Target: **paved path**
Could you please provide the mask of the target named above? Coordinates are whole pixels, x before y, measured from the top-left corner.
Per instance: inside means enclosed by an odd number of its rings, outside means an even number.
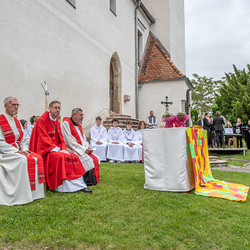
[[[245,167],[241,166],[227,165],[227,166],[211,167],[212,171],[213,169],[215,170],[228,171],[241,172],[250,173],[250,165],[244,166]]]

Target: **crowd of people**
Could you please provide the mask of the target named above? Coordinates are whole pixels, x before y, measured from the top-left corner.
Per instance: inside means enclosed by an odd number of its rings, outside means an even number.
[[[49,111],[47,111],[41,116],[31,116],[29,125],[26,120],[17,120],[19,105],[17,98],[10,96],[4,100],[5,112],[0,115],[0,205],[16,205],[25,204],[37,199],[44,198],[44,184],[46,181],[46,187],[56,192],[72,192],[81,191],[85,193],[92,193],[88,186],[100,184],[99,167],[100,161],[108,161],[112,163],[135,162],[139,162],[143,160],[142,130],[147,126],[144,121],[140,121],[135,132],[132,127],[132,121],[128,120],[124,130],[118,127],[119,119],[113,119],[111,128],[107,131],[102,124],[102,118],[99,116],[95,118],[96,125],[92,127],[90,132],[91,138],[90,145],[87,141],[82,128],[82,123],[84,116],[83,112],[81,108],[74,108],[70,117],[64,117],[61,124],[60,113],[62,104],[58,101],[52,101],[49,105]],[[157,121],[153,111],[150,111],[150,115],[147,120],[150,128],[157,128]]]
[[[234,137],[234,135],[237,139],[237,147],[238,147],[242,148],[243,146],[242,138],[246,137],[245,138],[246,145],[249,150],[250,148],[250,119],[245,127],[239,118],[238,117],[236,122],[233,126],[230,121],[229,121],[225,123],[224,118],[221,116],[219,110],[218,112],[217,110],[216,115],[214,118],[210,117],[210,113],[205,113],[198,122],[198,125],[202,127],[203,129],[207,131],[208,145],[208,147],[216,147],[220,148],[221,147],[225,148],[229,143],[229,139]],[[229,147],[233,143],[231,140]]]

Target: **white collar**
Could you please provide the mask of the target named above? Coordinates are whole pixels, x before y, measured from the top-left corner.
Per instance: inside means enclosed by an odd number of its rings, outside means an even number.
[[[5,112],[4,115],[10,119],[14,119],[14,117],[10,115]]]
[[[56,117],[54,120],[52,117],[49,111],[49,117],[52,121],[56,121]]]

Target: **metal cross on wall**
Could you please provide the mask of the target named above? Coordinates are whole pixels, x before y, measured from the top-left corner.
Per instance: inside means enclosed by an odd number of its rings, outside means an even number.
[[[168,96],[165,97],[165,102],[161,101],[161,104],[165,104],[164,105],[166,108],[166,112],[168,112],[169,108],[169,106],[173,104],[174,103],[170,101],[169,103],[168,98]]]

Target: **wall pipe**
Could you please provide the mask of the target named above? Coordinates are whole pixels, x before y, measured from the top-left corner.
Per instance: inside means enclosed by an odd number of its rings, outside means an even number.
[[[138,54],[138,31],[137,18],[138,20],[137,14],[137,10],[139,9],[141,2],[141,0],[135,0],[137,1],[137,5],[135,9],[135,87],[136,105],[136,119],[139,119],[139,94],[138,77],[138,59],[139,61]]]

